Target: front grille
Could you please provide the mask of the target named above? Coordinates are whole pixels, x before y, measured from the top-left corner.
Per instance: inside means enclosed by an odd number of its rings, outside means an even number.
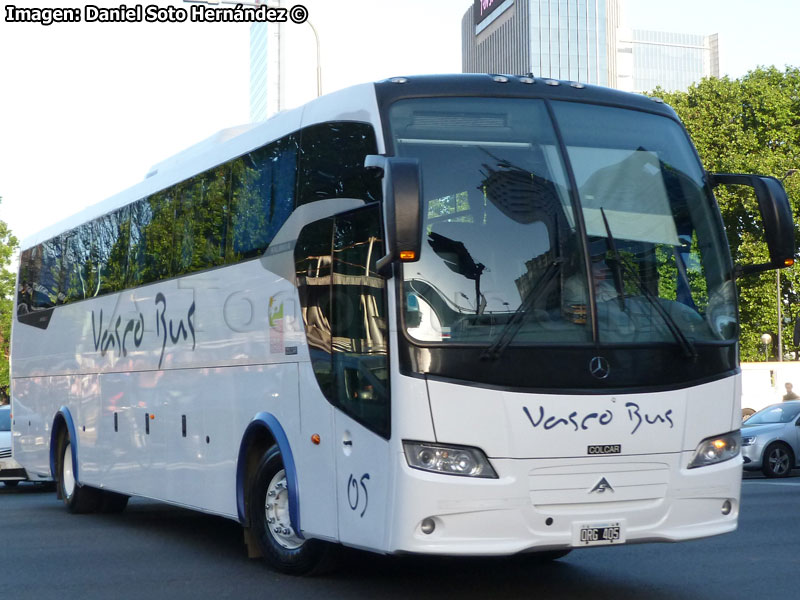
[[[529,486],[532,503],[539,509],[552,508],[586,507],[588,505],[607,505],[611,503],[636,503],[647,502],[664,498],[667,492],[669,481],[669,465],[662,463],[647,463],[603,462],[564,466],[538,468],[531,471],[529,478]]]

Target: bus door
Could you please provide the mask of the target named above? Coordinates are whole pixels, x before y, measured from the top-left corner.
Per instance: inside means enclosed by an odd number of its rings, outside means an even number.
[[[331,390],[332,402],[339,410],[335,410],[335,428],[339,524],[339,537],[342,542],[358,546],[385,548],[385,528],[390,476],[389,444],[390,426],[388,343],[386,281],[376,273],[375,263],[385,252],[378,204],[336,216],[334,220],[331,269],[332,273],[331,308],[332,383]]]
[[[313,371],[320,389],[329,403],[334,407],[332,452],[334,453],[338,518],[338,537],[344,544],[375,548],[385,548],[388,489],[390,478],[389,441],[390,431],[389,379],[386,281],[376,273],[375,264],[384,254],[380,207],[375,204],[310,223],[299,234],[295,249],[297,284]]]

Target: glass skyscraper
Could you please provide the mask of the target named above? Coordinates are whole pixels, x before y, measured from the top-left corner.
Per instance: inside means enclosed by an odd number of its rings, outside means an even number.
[[[705,76],[719,76],[717,35],[709,36],[654,32],[622,28],[623,0],[475,0],[462,19],[462,71],[516,74],[531,73],[535,76],[583,82],[634,91],[648,91],[659,85],[668,90],[686,89],[689,85]]]
[[[659,86],[668,91],[684,90],[704,76],[719,76],[718,39],[716,34],[709,36],[640,30],[620,30],[619,43],[619,52],[629,48],[633,58],[632,81],[631,91],[647,91]]]
[[[491,7],[487,12],[477,0],[462,18],[462,66],[464,72],[532,73],[536,76],[579,81],[607,86],[616,76],[612,57],[619,20],[619,0],[511,0],[488,2]]]
[[[607,86],[610,78],[607,46],[613,39],[618,17],[617,0],[527,0],[530,23],[530,62],[532,72],[541,76],[599,84]]]
[[[268,23],[258,23],[251,24],[250,29],[250,121],[255,122],[265,120],[268,116],[267,104],[268,54]]]

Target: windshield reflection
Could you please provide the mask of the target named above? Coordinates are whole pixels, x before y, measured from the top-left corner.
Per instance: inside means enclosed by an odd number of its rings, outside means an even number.
[[[682,129],[668,118],[645,113],[576,103],[551,103],[568,153],[564,158],[544,101],[527,99],[439,98],[398,101],[390,112],[396,154],[417,157],[423,169],[426,236],[419,261],[404,266],[405,319],[408,334],[420,342],[481,344],[495,351],[506,344],[573,343],[606,343],[679,343],[690,356],[693,342],[731,341],[736,335],[735,298],[724,239],[704,185],[702,171]],[[569,160],[582,212],[576,214],[570,197],[565,160]]]

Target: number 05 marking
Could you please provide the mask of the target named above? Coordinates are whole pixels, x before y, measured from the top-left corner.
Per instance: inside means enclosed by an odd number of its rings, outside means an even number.
[[[362,503],[361,497],[363,492],[363,508],[360,515],[362,519],[368,508],[368,490],[365,481],[369,481],[370,477],[366,472],[358,481],[353,474],[350,475],[347,488],[348,502],[351,510],[356,511]]]

